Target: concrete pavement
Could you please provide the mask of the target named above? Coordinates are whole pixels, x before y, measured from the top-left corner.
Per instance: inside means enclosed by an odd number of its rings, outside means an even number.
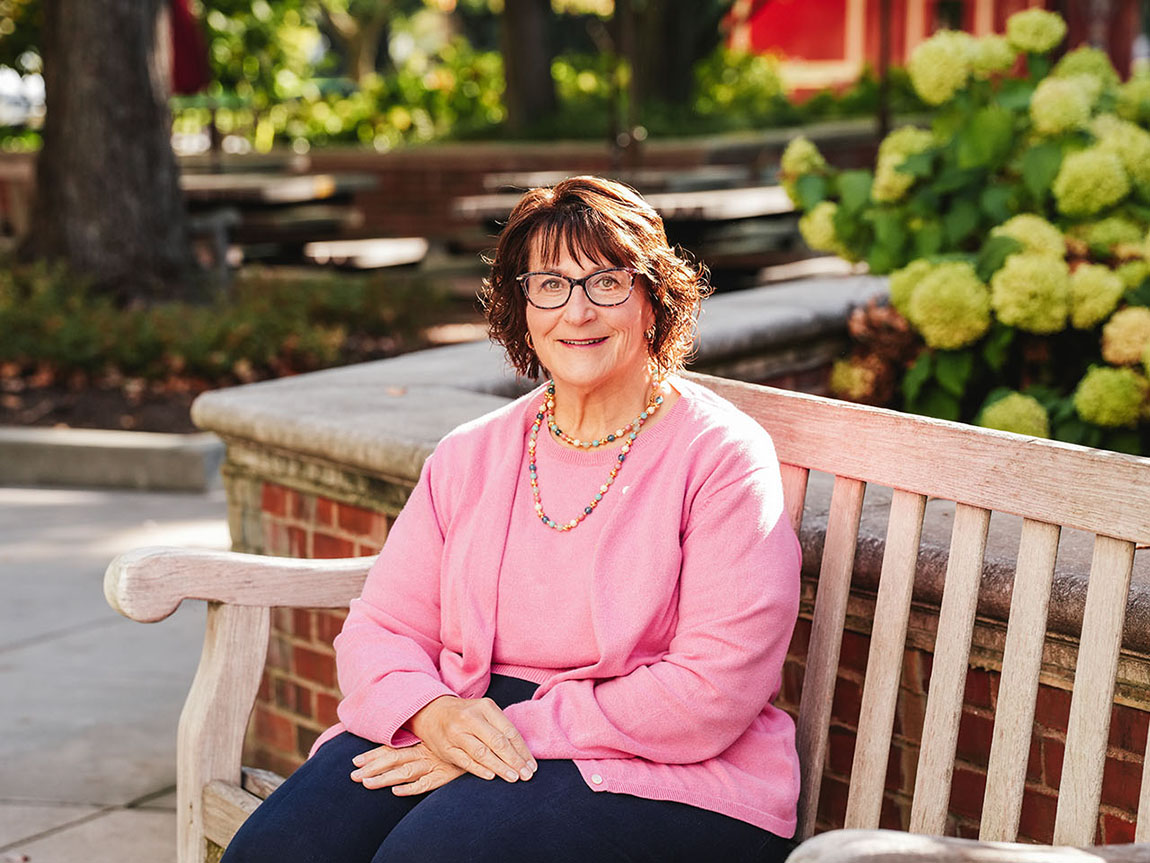
[[[145,626],[122,618],[105,604],[101,586],[105,566],[118,552],[142,545],[167,544],[227,549],[229,543],[223,490],[199,494],[0,487],[0,722],[0,861],[25,857],[32,863],[172,863],[175,849],[175,739],[178,714],[198,660],[204,617],[202,603],[190,604],[162,623]]]

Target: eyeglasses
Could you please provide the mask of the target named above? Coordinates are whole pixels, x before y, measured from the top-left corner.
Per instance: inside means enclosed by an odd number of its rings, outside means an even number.
[[[624,267],[616,267],[598,271],[579,279],[573,279],[556,273],[546,272],[531,272],[515,277],[523,288],[527,300],[534,306],[541,309],[555,309],[567,305],[576,285],[582,287],[589,301],[593,304],[606,307],[619,305],[627,301],[632,292],[636,270]]]

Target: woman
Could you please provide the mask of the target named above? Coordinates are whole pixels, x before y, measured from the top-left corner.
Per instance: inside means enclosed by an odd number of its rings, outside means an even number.
[[[703,273],[669,249],[660,217],[631,188],[581,176],[524,195],[501,234],[484,294],[491,331],[519,372],[534,377],[544,368],[551,380],[528,395],[447,435],[427,462],[335,644],[341,691],[340,723],[319,737],[310,759],[261,806],[234,839],[223,861],[429,861],[782,860],[794,828],[799,774],[791,719],[772,705],[797,612],[799,549],[784,511],[778,464],[769,438],[759,425],[707,390],[675,375],[692,345],[698,303],[706,289]]]

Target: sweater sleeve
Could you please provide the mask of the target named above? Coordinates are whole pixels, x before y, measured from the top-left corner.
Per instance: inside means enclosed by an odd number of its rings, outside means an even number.
[[[639,667],[624,676],[603,680],[569,680],[560,682],[539,699],[509,706],[505,712],[537,758],[617,758],[635,756],[662,763],[693,763],[717,756],[739,738],[779,691],[782,666],[798,612],[800,555],[797,540],[785,515],[778,469],[774,466],[751,469],[695,503],[683,534],[677,628],[661,660]]]
[[[340,721],[354,734],[393,746],[413,745],[419,739],[402,727],[411,716],[437,696],[455,694],[441,679],[437,662],[440,652],[440,564],[443,546],[443,530],[432,495],[433,456],[426,461],[419,481],[393,525],[380,555],[369,572],[361,597],[353,601],[341,632],[334,641],[339,686],[344,696],[337,710]]]

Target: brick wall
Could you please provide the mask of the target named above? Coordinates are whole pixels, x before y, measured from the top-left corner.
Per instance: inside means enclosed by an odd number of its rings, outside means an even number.
[[[244,763],[288,775],[303,761],[319,733],[337,721],[336,709],[339,699],[332,642],[342,626],[346,613],[340,609],[281,609],[272,610],[268,657],[246,741]],[[393,515],[271,481],[232,476],[230,485],[249,484],[247,501],[258,504],[258,512],[245,514],[259,519],[258,543],[244,542],[243,551],[301,558],[330,558],[375,555],[384,542]]]

